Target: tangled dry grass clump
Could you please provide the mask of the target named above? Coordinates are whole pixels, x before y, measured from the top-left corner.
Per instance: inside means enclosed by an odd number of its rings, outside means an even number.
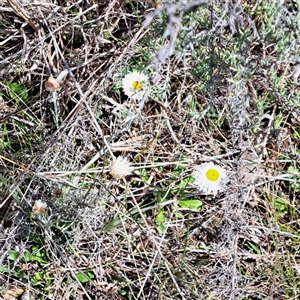
[[[299,1],[244,0],[144,1],[119,0],[107,1],[82,0],[74,1],[43,0],[35,2],[24,0],[2,0],[0,6],[0,294],[3,299],[246,299],[300,299],[299,223],[300,163],[299,17]],[[216,172],[221,171],[227,182],[222,187],[210,186],[207,177],[202,182],[198,166],[206,162]],[[204,181],[209,187],[200,187]]]

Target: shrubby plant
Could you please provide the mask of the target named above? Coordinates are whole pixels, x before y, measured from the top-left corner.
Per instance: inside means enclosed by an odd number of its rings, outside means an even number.
[[[0,279],[1,295],[45,299],[265,299],[271,296],[275,298],[296,299],[299,293],[297,259],[299,248],[298,220],[299,176],[299,115],[298,4],[294,1],[212,1],[202,0],[154,1],[149,6],[143,1],[71,1],[67,3],[48,0],[38,6],[27,0],[20,2],[12,1],[0,3],[2,34],[0,69],[0,150]],[[57,80],[61,88],[45,88],[50,82]]]

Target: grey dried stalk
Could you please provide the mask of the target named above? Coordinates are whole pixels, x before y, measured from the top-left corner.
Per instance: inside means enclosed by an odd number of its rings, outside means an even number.
[[[156,16],[161,15],[164,11],[168,16],[168,23],[166,27],[163,35],[163,39],[165,40],[164,44],[158,51],[152,62],[153,66],[157,69],[165,62],[167,58],[173,54],[178,33],[181,26],[182,20],[184,13],[194,7],[202,5],[209,4],[210,2],[209,0],[205,0],[191,1],[189,2],[181,0],[174,4],[170,3],[166,3],[161,7],[150,14],[146,15],[145,20],[143,26],[148,27]]]

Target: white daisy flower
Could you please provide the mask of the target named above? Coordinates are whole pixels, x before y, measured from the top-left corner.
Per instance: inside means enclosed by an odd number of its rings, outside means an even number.
[[[41,201],[42,200],[37,200],[37,202],[36,200],[32,209],[33,213],[37,215],[39,215],[45,212],[46,208],[47,208],[47,204]]]
[[[123,178],[127,175],[130,175],[132,172],[134,168],[132,167],[130,167],[130,162],[127,161],[127,158],[123,158],[122,156],[117,157],[119,158],[113,160],[110,165],[110,173],[114,178],[119,179]]]
[[[122,87],[125,94],[130,98],[134,100],[141,100],[149,91],[148,78],[145,74],[138,72],[134,72],[130,73],[125,76],[122,81]]]
[[[201,165],[197,166],[195,172],[193,176],[195,180],[194,183],[198,188],[198,189],[202,191],[206,194],[213,194],[214,196],[217,194],[218,190],[222,190],[224,186],[224,184],[228,179],[227,175],[226,174],[226,170],[219,166],[211,162],[207,162],[209,163],[202,163]]]

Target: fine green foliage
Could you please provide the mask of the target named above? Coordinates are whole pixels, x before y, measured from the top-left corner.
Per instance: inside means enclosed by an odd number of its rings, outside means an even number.
[[[10,98],[14,103],[19,104],[20,101],[24,101],[25,102],[28,98],[28,92],[24,84],[17,83],[15,82],[11,82],[13,83],[8,83],[8,89],[7,93]]]

